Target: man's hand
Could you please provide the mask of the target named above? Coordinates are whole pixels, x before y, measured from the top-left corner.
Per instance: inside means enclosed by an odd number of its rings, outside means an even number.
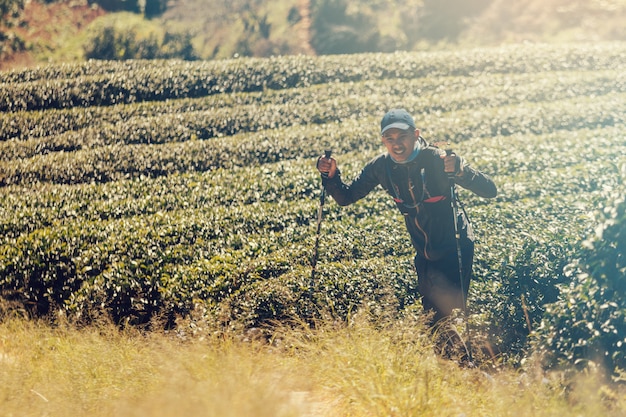
[[[464,163],[463,159],[452,151],[448,150],[445,155],[440,156],[444,161],[444,171],[450,176],[459,176],[463,175],[463,167]]]
[[[335,176],[337,169],[337,164],[335,159],[331,157],[321,156],[317,162],[317,168],[321,175],[327,178],[332,178]]]

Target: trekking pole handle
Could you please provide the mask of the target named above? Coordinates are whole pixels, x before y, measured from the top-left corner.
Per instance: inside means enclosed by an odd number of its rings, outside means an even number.
[[[322,187],[322,192],[320,198],[320,217],[321,215],[321,208],[325,203],[325,196],[326,192],[325,187]],[[327,148],[324,152],[324,157],[327,159],[331,158],[332,152],[332,150],[328,149]],[[326,174],[325,178],[327,178],[327,175],[329,174]]]
[[[456,161],[455,164],[455,170],[451,172],[446,171],[446,173],[449,179],[453,179],[456,175]],[[452,149],[446,149],[445,151],[446,157],[452,156],[456,156],[456,155]]]
[[[330,159],[332,154],[332,150],[328,149],[324,150],[324,158],[326,159]],[[328,178],[328,173],[326,172],[327,173],[322,172],[321,174],[324,178]]]

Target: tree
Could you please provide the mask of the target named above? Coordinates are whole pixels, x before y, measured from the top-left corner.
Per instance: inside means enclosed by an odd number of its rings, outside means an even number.
[[[144,16],[149,19],[155,18],[161,16],[167,9],[167,0],[145,0]]]
[[[95,2],[105,10],[110,11],[126,11],[136,13],[140,13],[140,8],[138,0],[98,0]]]
[[[0,18],[2,18],[2,23],[4,24],[6,22],[5,17],[8,13],[22,9],[24,1],[22,0],[0,0]]]
[[[0,59],[7,55],[11,55],[13,52],[25,50],[26,46],[25,42],[18,36],[14,33],[12,33],[4,29],[9,28],[15,24],[15,21],[24,5],[24,0],[0,0]]]
[[[320,54],[358,53],[377,50],[380,37],[375,19],[361,12],[348,12],[348,0],[322,0],[316,2],[313,11],[312,37],[311,42],[315,50]]]
[[[456,41],[461,33],[465,30],[469,18],[479,15],[493,0],[424,0],[424,14],[422,22],[420,24],[420,31],[424,39],[437,41],[441,40]]]
[[[196,60],[197,56],[191,42],[191,36],[187,33],[174,33],[167,31],[162,32],[152,31],[147,35],[140,36],[141,29],[134,27],[118,28],[112,25],[107,25],[98,29],[84,48],[85,56],[88,59],[113,60],[140,59],[173,59]]]

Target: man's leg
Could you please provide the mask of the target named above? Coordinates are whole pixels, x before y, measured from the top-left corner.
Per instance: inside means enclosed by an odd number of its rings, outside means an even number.
[[[422,304],[426,312],[434,312],[432,324],[451,315],[454,309],[464,309],[471,280],[474,245],[469,239],[464,239],[461,248],[462,256],[463,290],[461,286],[461,280],[459,276],[458,255],[454,252],[437,261],[429,261],[417,254],[414,261],[418,279],[418,290],[422,298]]]

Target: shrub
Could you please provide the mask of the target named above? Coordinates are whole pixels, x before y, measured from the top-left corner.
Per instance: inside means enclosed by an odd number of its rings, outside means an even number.
[[[404,93],[404,104],[420,117],[427,140],[454,139],[453,147],[483,171],[493,175],[500,192],[496,200],[484,201],[468,192],[467,205],[480,237],[475,266],[476,280],[470,295],[470,319],[511,354],[525,354],[529,330],[537,330],[548,303],[553,303],[545,317],[570,314],[559,309],[559,285],[573,277],[562,272],[588,228],[588,209],[606,189],[614,188],[619,173],[614,162],[626,153],[624,137],[626,76],[621,71],[625,45],[558,47],[541,46],[433,53],[310,57],[299,56],[195,62],[167,61],[94,61],[0,73],[0,138],[0,184],[0,295],[36,316],[58,311],[85,320],[101,312],[121,323],[142,325],[162,316],[171,325],[180,316],[205,314],[224,327],[264,326],[296,316],[308,319],[324,313],[341,321],[365,305],[369,313],[387,316],[419,306],[410,258],[414,255],[401,219],[388,195],[379,190],[351,207],[339,208],[328,199],[314,293],[307,292],[320,182],[313,163],[323,149],[333,148],[347,180],[381,149],[376,116]],[[587,289],[563,289],[581,300],[610,296],[596,309],[620,320],[619,288],[606,292],[605,283],[586,280]],[[619,235],[594,260],[587,253],[578,275],[597,271],[590,266],[623,251]],[[555,331],[556,349],[568,350],[569,321]],[[608,319],[601,315],[587,315],[581,330],[600,329]],[[611,352],[623,342],[615,339],[603,348]]]
[[[84,46],[85,59],[112,60],[147,59],[175,59],[192,60],[197,59],[191,40],[191,35],[187,33],[172,33],[155,26],[156,24],[142,22],[131,24],[128,28],[114,22],[93,29],[91,36]]]
[[[558,301],[549,306],[539,334],[539,351],[544,353],[549,366],[568,364],[576,364],[580,369],[596,363],[612,374],[626,369],[626,337],[626,202],[623,179],[626,178],[626,166],[621,167],[622,185],[616,191],[606,194],[606,206],[599,214],[599,223],[596,233],[587,240],[579,256],[567,269],[567,274],[572,278],[570,285],[563,287],[561,296]]]
[[[507,359],[516,362],[521,357],[513,357],[528,349],[528,338],[540,325],[547,304],[556,301],[560,293],[559,286],[567,280],[562,271],[563,267],[568,261],[575,246],[562,236],[552,235],[546,240],[528,237],[521,244],[520,248],[511,248],[510,258],[504,260],[498,268],[491,272],[499,275],[497,292],[491,292],[488,286],[483,285],[479,295],[472,300],[470,305],[481,306],[472,310],[482,315],[482,320],[477,320],[482,333],[488,336],[493,347],[506,352]]]

